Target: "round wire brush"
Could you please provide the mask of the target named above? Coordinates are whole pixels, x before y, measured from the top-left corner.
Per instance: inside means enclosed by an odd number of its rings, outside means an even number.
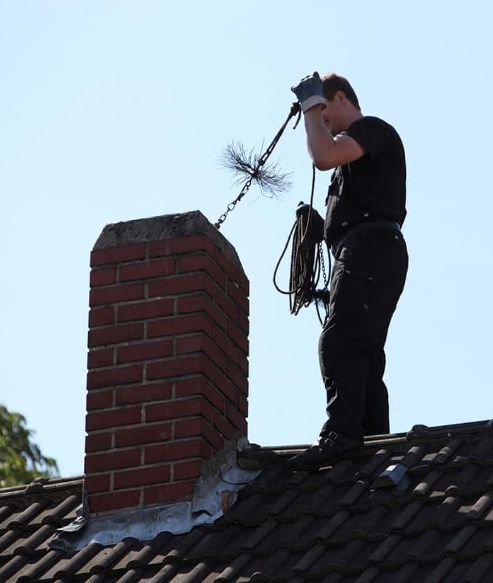
[[[292,184],[288,179],[289,173],[281,173],[278,163],[273,162],[266,164],[262,159],[262,155],[255,152],[254,149],[247,151],[241,142],[233,142],[226,147],[220,158],[220,165],[233,173],[235,185],[242,185],[251,178],[253,180],[263,196],[271,197],[275,197],[289,190]]]
[[[237,198],[228,205],[225,212],[220,216],[214,226],[218,229],[238,203],[248,191],[253,183],[257,184],[263,196],[274,197],[288,190],[292,183],[286,178],[290,175],[281,172],[277,163],[266,164],[291,118],[298,114],[298,119],[293,129],[297,127],[301,114],[300,104],[297,102],[292,104],[291,110],[286,120],[266,150],[262,154],[255,153],[253,149],[248,152],[240,142],[228,144],[220,158],[220,164],[225,168],[233,172],[236,185],[242,185],[241,190]]]

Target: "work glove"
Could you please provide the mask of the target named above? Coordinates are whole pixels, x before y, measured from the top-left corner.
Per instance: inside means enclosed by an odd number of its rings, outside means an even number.
[[[303,78],[299,83],[291,88],[297,97],[299,102],[300,102],[303,113],[304,113],[313,107],[320,104],[324,106],[327,104],[327,100],[324,95],[322,81],[317,71],[313,73],[313,74]]]
[[[308,204],[304,204],[303,202],[299,202],[296,212],[297,219],[303,218],[306,226],[306,221],[308,221],[308,216],[310,216],[309,228],[311,232],[311,235],[316,243],[320,243],[323,239],[324,233],[324,221],[320,214],[312,207]]]

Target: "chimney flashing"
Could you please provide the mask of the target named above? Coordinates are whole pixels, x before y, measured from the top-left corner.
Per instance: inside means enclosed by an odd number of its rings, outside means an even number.
[[[237,461],[238,453],[251,447],[246,438],[230,441],[223,450],[203,466],[202,473],[196,483],[192,500],[128,510],[118,510],[102,515],[88,516],[87,504],[82,518],[80,515],[74,522],[57,530],[57,535],[49,544],[50,548],[72,552],[82,549],[92,542],[106,546],[116,544],[126,538],[131,537],[141,541],[151,540],[164,531],[177,535],[189,532],[196,526],[213,523],[221,517],[226,509],[224,503],[225,495],[228,500],[227,508],[234,504],[240,491],[259,476],[262,470],[246,470],[239,467]]]

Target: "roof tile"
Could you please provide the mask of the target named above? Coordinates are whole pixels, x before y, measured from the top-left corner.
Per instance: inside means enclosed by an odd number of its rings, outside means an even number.
[[[479,581],[486,581],[486,575],[493,573],[493,552],[486,552],[478,557],[462,576],[462,583],[476,583]],[[491,534],[490,532],[489,537],[491,542]]]
[[[124,583],[194,582],[259,581],[367,583],[460,583],[485,580],[493,568],[493,433],[483,423],[428,429],[405,436],[377,436],[366,443],[366,458],[344,460],[315,472],[289,472],[284,462],[297,448],[266,448],[246,453],[250,463],[263,464],[264,470],[255,481],[239,493],[238,500],[225,516],[211,525],[200,526],[183,535],[163,533],[146,543],[130,538],[107,548],[94,542],[77,552],[67,553],[46,547],[56,527],[67,523],[73,518],[81,496],[81,481],[54,481],[28,489],[9,489],[0,491],[0,580],[53,582]],[[375,480],[388,466],[400,463],[406,468],[406,478],[397,486],[375,487]]]

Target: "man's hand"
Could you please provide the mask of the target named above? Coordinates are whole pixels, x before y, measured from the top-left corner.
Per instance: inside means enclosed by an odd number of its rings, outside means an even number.
[[[312,75],[305,77],[296,85],[290,88],[297,97],[299,102],[300,102],[303,113],[304,113],[314,106],[321,105],[325,106],[327,102],[326,98],[324,97],[322,81],[317,71]]]

